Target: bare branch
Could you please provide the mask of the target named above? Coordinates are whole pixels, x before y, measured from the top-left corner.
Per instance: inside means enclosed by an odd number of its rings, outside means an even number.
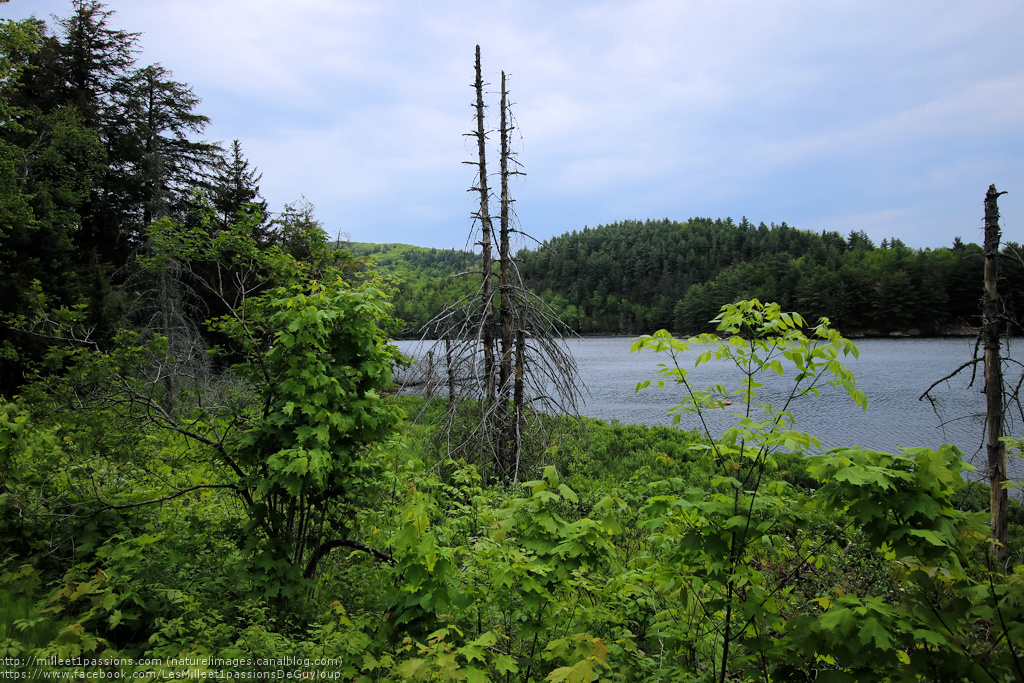
[[[979,363],[983,362],[983,358],[975,358],[965,363],[944,377],[932,383],[925,392],[920,395],[918,399],[919,401],[925,399],[926,397],[932,400],[930,393],[935,387],[953,378],[966,368],[970,367],[974,368]],[[973,375],[969,386],[973,385],[974,380]]]
[[[204,489],[227,489],[238,490],[238,487],[232,484],[207,484],[205,485],[197,485],[184,489],[178,490],[176,493],[154,499],[147,500],[129,504],[118,505],[105,501],[97,494],[96,499],[106,507],[102,510],[96,511],[94,515],[105,510],[121,510],[157,504],[175,499],[181,496],[194,491]]]

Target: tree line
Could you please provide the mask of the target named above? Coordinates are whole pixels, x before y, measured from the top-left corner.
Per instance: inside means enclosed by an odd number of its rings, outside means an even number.
[[[801,310],[811,321],[826,315],[836,327],[848,333],[918,332],[922,334],[944,334],[965,326],[980,326],[980,287],[984,258],[981,246],[956,239],[951,247],[911,249],[897,238],[885,239],[877,247],[864,231],[852,231],[846,238],[834,231],[815,232],[800,230],[784,223],[768,225],[728,219],[692,218],[685,222],[668,220],[625,221],[564,233],[531,250],[522,250],[516,255],[522,275],[555,306],[565,321],[581,333],[637,334],[664,328],[686,333],[706,331],[723,303],[750,298],[778,302],[787,310]],[[1024,275],[1017,243],[1004,245],[1003,291],[1020,293]],[[1015,306],[1012,295],[1006,305]]]

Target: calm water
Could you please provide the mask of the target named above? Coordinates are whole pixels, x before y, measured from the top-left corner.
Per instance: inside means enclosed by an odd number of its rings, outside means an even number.
[[[792,404],[797,429],[817,435],[824,448],[851,445],[890,451],[902,446],[934,447],[948,443],[957,445],[977,467],[985,461],[982,417],[985,406],[980,372],[973,388],[968,388],[969,371],[932,390],[938,400],[935,410],[929,402],[917,399],[929,386],[971,358],[974,339],[867,339],[858,341],[860,358],[847,357],[846,363],[867,395],[868,409],[864,411],[839,388],[824,386],[819,397],[802,398]],[[667,411],[680,401],[682,388],[670,384],[661,390],[654,385],[637,393],[633,389],[643,379],[657,380],[658,363],[671,362],[666,353],[628,352],[633,339],[622,337],[576,339],[569,343],[587,390],[583,414],[604,420],[653,425],[672,423]],[[737,388],[738,373],[722,362],[713,361],[694,370],[695,353],[682,363],[696,386],[720,384],[731,390]],[[789,385],[784,377],[765,376],[759,397],[777,405],[786,397]],[[735,405],[714,413],[712,428],[719,432],[732,424],[741,406]],[[417,342],[399,342],[399,347],[414,357],[422,353]],[[681,428],[698,429],[696,417],[683,415]]]

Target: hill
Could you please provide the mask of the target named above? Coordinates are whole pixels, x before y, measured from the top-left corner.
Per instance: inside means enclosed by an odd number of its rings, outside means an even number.
[[[470,252],[452,249],[447,250],[392,243],[379,244],[358,242],[345,245],[355,256],[368,258],[376,270],[395,287],[393,302],[395,306],[394,315],[404,322],[403,335],[416,336],[420,327],[443,309],[446,303],[453,302],[475,290],[479,282],[478,278],[466,278],[459,275],[479,266],[479,256]]]
[[[978,304],[982,287],[983,255],[981,247],[957,240],[952,247],[918,250],[908,248],[898,239],[884,240],[877,248],[865,233],[811,232],[782,225],[753,224],[746,220],[692,218],[686,222],[668,220],[626,221],[565,233],[517,256],[522,274],[579,332],[634,334],[665,328],[679,332],[701,332],[723,304],[747,297],[780,302],[785,310],[797,310],[812,320],[827,315],[838,328],[851,333],[885,334],[896,332],[939,334],[980,323]],[[1008,291],[1019,291],[1023,273],[1017,257],[1003,262]],[[1007,254],[1016,253],[1016,245],[1007,245]]]
[[[812,232],[790,226],[724,219],[692,218],[685,222],[669,220],[623,221],[564,233],[534,248],[520,250],[516,257],[523,279],[555,308],[564,321],[584,334],[642,334],[663,328],[683,333],[704,331],[722,304],[747,297],[780,302],[785,310],[799,311],[812,321],[824,316],[847,334],[950,334],[979,325],[983,258],[981,246],[958,239],[949,247],[911,249],[894,237],[876,245],[862,230],[844,236],[835,231]],[[474,268],[479,257],[466,251],[428,249],[406,245],[354,244],[355,254],[371,256],[380,271],[397,282],[396,306],[410,333],[448,303],[474,290],[477,281],[454,276]],[[1009,242],[1004,249],[1002,292],[1024,292],[1024,274],[1018,245]]]

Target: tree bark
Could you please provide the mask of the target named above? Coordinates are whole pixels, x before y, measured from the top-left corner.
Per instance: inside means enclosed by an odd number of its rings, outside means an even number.
[[[489,210],[489,196],[486,157],[485,107],[483,97],[483,84],[481,64],[480,46],[476,45],[475,80],[477,128],[475,133],[478,149],[478,184],[477,189],[480,197],[478,215],[481,224],[482,270],[482,281],[481,294],[483,313],[481,336],[483,344],[485,400],[488,405],[495,400],[493,319],[494,315],[492,283],[492,236],[493,228]]]
[[[449,416],[453,415],[456,409],[455,372],[455,367],[453,361],[451,337],[446,334],[444,339],[446,363],[446,375],[448,390],[448,402],[447,411]]]
[[[527,350],[526,345],[526,313],[520,310],[518,326],[516,332],[516,352],[513,399],[514,433],[514,444],[516,461],[515,466],[515,477],[518,481],[518,470],[522,452],[522,432],[524,421],[525,393],[524,388]]]
[[[499,318],[501,343],[500,347],[499,382],[497,416],[502,434],[498,444],[499,460],[504,470],[503,476],[508,476],[513,463],[517,461],[519,454],[516,437],[517,426],[510,418],[510,409],[513,342],[513,290],[510,258],[511,202],[509,187],[510,132],[506,84],[506,75],[504,70],[501,75],[500,122],[500,224],[499,247],[499,289],[500,299]]]
[[[506,391],[511,374],[513,337],[512,326],[512,285],[510,267],[510,238],[511,200],[509,190],[509,136],[511,132],[507,114],[506,74],[502,71],[501,80],[500,149],[500,177],[501,187],[500,210],[499,275],[500,291],[501,359],[499,379],[503,394],[507,395]]]
[[[1005,560],[1007,550],[1008,532],[1007,505],[1005,444],[1001,439],[1004,433],[1003,383],[1000,352],[1000,307],[997,287],[999,248],[1001,237],[999,223],[998,196],[1004,194],[991,185],[987,192],[985,202],[985,250],[983,324],[985,390],[986,397],[988,438],[987,445],[988,469],[991,491],[991,535],[994,555],[1001,561]]]

